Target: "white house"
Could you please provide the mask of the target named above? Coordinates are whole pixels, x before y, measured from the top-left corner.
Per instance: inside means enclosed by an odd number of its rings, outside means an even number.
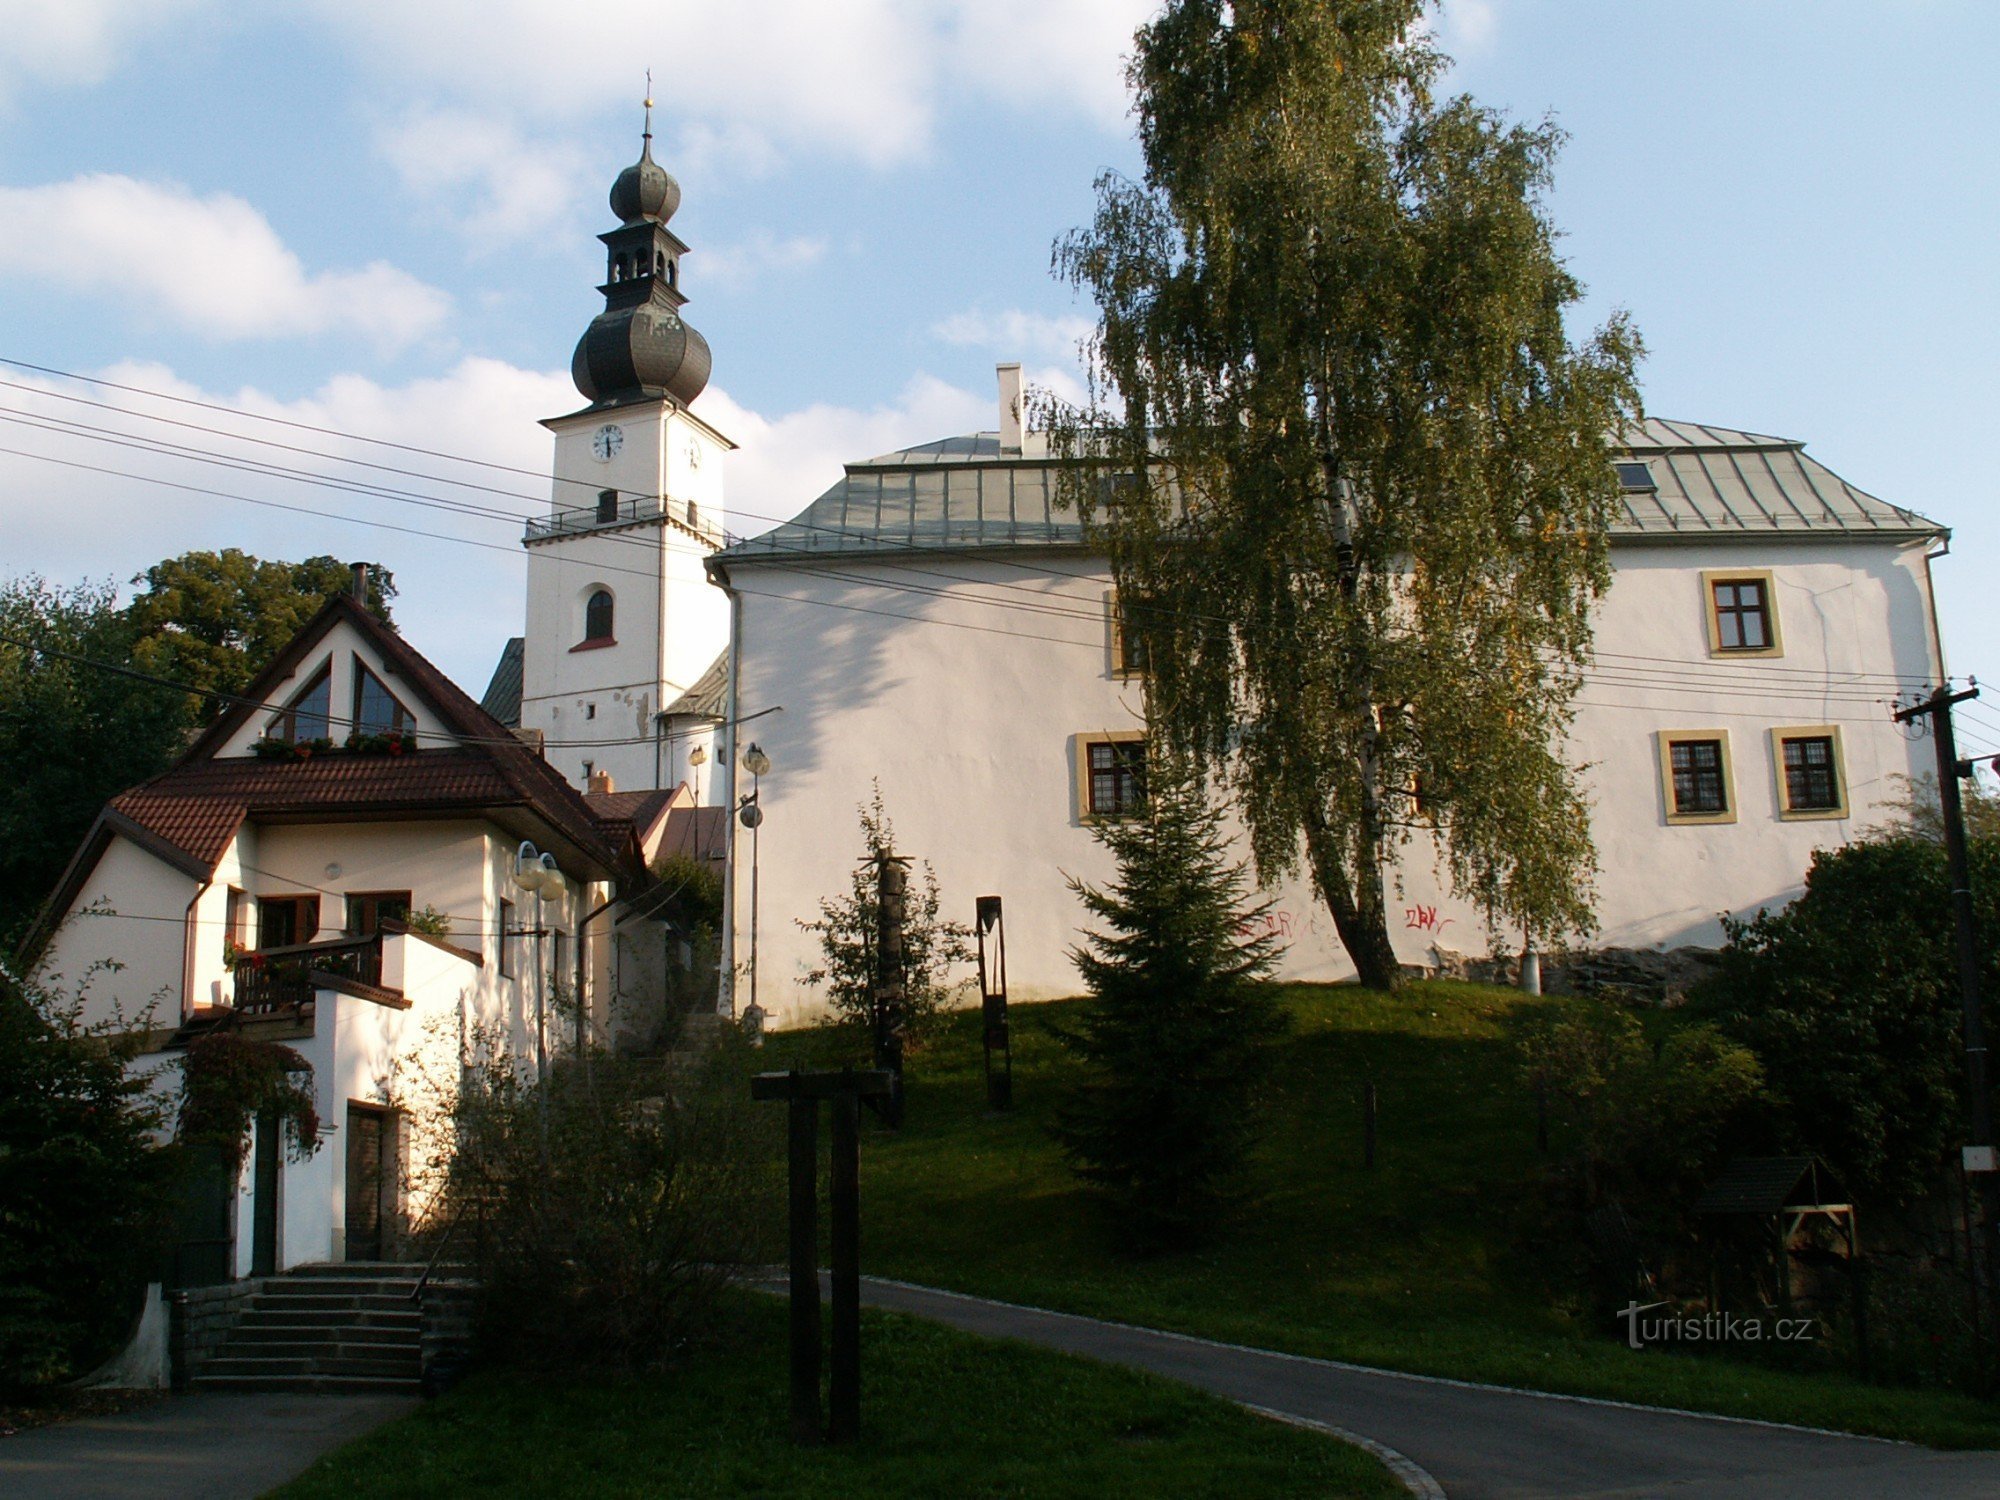
[[[215,1222],[192,1236],[182,1280],[216,1280],[317,1262],[394,1258],[401,1227],[426,1212],[425,1143],[411,1138],[409,1108],[488,1046],[530,1068],[571,1046],[575,1022],[558,1002],[582,986],[582,1021],[602,1037],[617,1023],[620,994],[655,988],[664,937],[647,916],[647,860],[666,844],[690,838],[686,792],[582,793],[352,597],[331,600],[174,767],[108,804],[64,874],[26,951],[43,986],[84,1000],[84,1019],[148,1027],[142,1067],[168,1078],[189,1040],[221,1024],[293,1046],[308,1061],[329,1146],[303,1162],[285,1161],[274,1138],[257,1141],[233,1197],[217,1196]],[[539,871],[530,892],[515,879],[526,853]]]
[[[848,464],[843,479],[782,527],[716,553],[708,569],[735,609],[728,696],[731,718],[782,708],[748,727],[772,764],[759,783],[754,916],[751,835],[734,826],[730,930],[739,1001],[755,926],[761,1003],[779,1025],[813,1018],[821,1004],[803,977],[819,955],[794,920],[845,885],[860,848],[855,810],[879,784],[901,851],[935,866],[950,914],[970,923],[978,895],[1003,897],[1012,993],[1025,999],[1077,991],[1069,957],[1082,913],[1064,878],[1106,879],[1111,864],[1089,828],[1127,797],[1143,721],[1141,675],[1122,658],[1109,570],[1086,545],[1075,513],[1058,508],[1045,443],[1022,427],[1018,367],[1002,365],[1000,427]],[[1612,536],[1615,579],[1597,614],[1596,652],[1571,747],[1586,772],[1600,862],[1597,944],[1637,948],[1719,944],[1722,917],[1784,902],[1797,892],[1812,853],[1875,822],[1927,756],[1890,721],[1890,700],[1942,678],[1928,564],[1946,534],[1936,523],[1858,490],[1807,455],[1798,441],[1652,418],[1624,437],[1624,509]],[[1421,839],[1396,870],[1394,938],[1406,963],[1519,948],[1519,934],[1487,934],[1475,910],[1452,896]],[[1285,977],[1332,980],[1352,974],[1326,911],[1303,883],[1272,892]]]

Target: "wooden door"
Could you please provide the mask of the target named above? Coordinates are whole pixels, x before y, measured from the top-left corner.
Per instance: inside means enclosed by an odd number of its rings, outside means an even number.
[[[346,1118],[346,1210],[345,1259],[349,1261],[375,1261],[383,1259],[382,1208],[384,1182],[385,1112],[349,1103]]]
[[[278,1214],[281,1123],[275,1112],[259,1113],[255,1123],[253,1166],[252,1241],[251,1275],[256,1276],[274,1275],[278,1268]]]

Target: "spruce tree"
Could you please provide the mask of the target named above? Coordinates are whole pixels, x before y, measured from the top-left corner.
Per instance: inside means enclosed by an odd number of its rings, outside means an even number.
[[[1079,1023],[1056,1031],[1061,1043],[1087,1066],[1085,1076],[1059,1105],[1054,1131],[1078,1176],[1105,1192],[1129,1241],[1141,1249],[1188,1243],[1218,1224],[1244,1196],[1247,1159],[1256,1136],[1255,1107],[1285,1018],[1260,980],[1275,961],[1272,939],[1260,927],[1263,907],[1248,906],[1244,870],[1229,860],[1219,812],[1190,768],[1155,755],[1148,767],[1149,793],[1136,817],[1099,823],[1094,834],[1118,859],[1118,874],[1106,889],[1070,881],[1089,913],[1108,930],[1092,932],[1071,955],[1096,1002]]]

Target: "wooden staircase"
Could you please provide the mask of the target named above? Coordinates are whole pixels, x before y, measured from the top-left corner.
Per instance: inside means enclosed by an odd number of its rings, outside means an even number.
[[[223,1344],[190,1372],[195,1389],[277,1392],[361,1393],[376,1392],[420,1393],[424,1365],[423,1315],[415,1294],[423,1268],[404,1264],[354,1263],[304,1266],[267,1279],[231,1327]]]

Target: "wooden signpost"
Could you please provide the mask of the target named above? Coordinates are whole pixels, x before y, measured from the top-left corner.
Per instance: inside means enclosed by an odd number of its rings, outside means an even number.
[[[859,1302],[858,1109],[863,1098],[878,1108],[893,1097],[895,1080],[888,1071],[844,1071],[765,1073],[752,1078],[752,1099],[788,1101],[789,1303],[791,1428],[794,1442],[808,1447],[822,1442],[819,1365],[820,1303],[817,1257],[818,1119],[822,1099],[831,1107],[830,1231],[831,1253],[831,1327],[830,1416],[823,1439],[836,1444],[853,1442],[858,1437],[860,1402]]]

